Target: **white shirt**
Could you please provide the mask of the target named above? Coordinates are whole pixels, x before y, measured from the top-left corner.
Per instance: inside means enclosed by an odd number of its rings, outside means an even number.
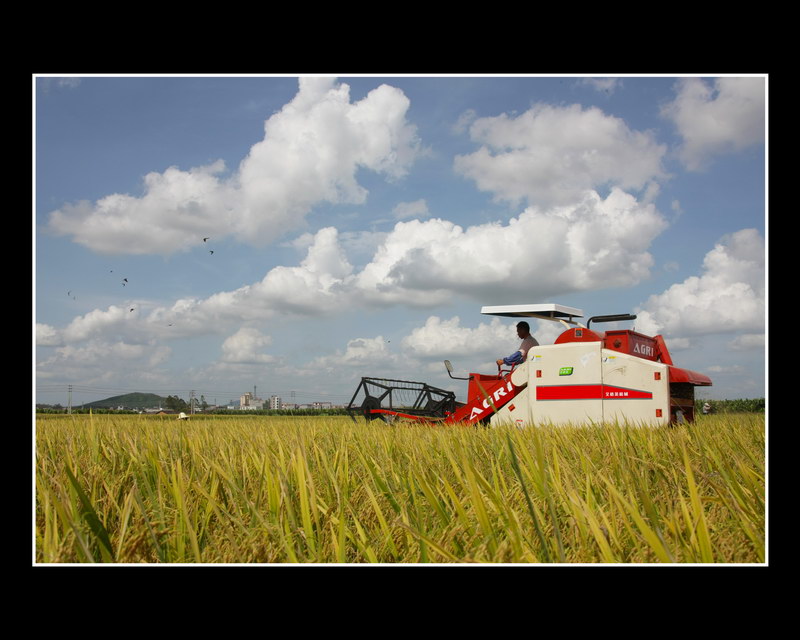
[[[529,350],[534,347],[539,345],[535,338],[531,335],[530,335],[523,339],[519,349],[523,357],[523,359],[527,359],[527,355]]]

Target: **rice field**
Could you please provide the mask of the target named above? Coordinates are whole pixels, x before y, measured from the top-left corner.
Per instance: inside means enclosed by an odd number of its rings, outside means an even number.
[[[33,501],[34,563],[204,563],[389,564],[446,563],[518,564],[539,563],[623,564],[766,563],[765,419],[762,413],[699,417],[694,425],[666,428],[641,428],[610,425],[493,429],[354,422],[345,417],[313,417],[195,416],[185,422],[169,417],[117,415],[38,415],[36,420]]]

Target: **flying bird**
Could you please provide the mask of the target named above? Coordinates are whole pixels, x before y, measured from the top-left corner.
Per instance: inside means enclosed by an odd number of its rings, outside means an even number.
[[[204,237],[203,240],[203,242],[205,242],[210,238],[208,237]]]
[[[214,251],[212,250],[210,250],[210,254],[213,255]]]
[[[128,281],[127,278],[123,278],[123,286],[125,286]]]

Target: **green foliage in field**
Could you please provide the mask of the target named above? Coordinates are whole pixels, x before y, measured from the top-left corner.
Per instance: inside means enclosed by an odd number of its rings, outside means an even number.
[[[489,429],[353,422],[345,418],[194,417],[187,421],[147,416],[38,416],[36,427],[36,563],[50,563],[765,563],[765,425],[763,416],[701,416],[693,425],[670,428],[606,426]]]
[[[212,414],[219,415],[242,416],[242,414],[256,416],[293,416],[297,417],[320,416],[349,416],[347,409],[339,407],[335,408],[314,408],[284,409],[259,409],[242,411],[238,409],[213,409]]]
[[[122,409],[124,410],[97,408],[74,407],[69,410],[65,408],[60,408],[44,407],[36,406],[36,414],[66,414],[70,413],[75,414],[87,414],[101,415],[105,414],[128,415],[138,415],[139,411]]]
[[[291,416],[298,417],[321,416],[347,416],[351,414],[344,408],[302,408],[300,409],[270,409],[248,410],[244,411],[239,409],[215,409],[207,411],[198,411],[199,414],[222,416],[222,415],[243,417],[264,416]],[[139,411],[126,409],[120,410],[115,409],[95,408],[82,406],[72,408],[70,412],[74,414],[139,414]],[[49,414],[67,414],[68,410],[62,406],[58,408],[36,405],[36,413]],[[166,406],[170,411],[190,413],[190,406],[181,400],[184,404],[176,403]]]
[[[713,413],[764,413],[766,408],[766,403],[765,398],[758,398],[754,399],[715,400],[706,400],[700,399],[695,401],[695,411],[700,414],[703,406],[706,402],[710,405]]]

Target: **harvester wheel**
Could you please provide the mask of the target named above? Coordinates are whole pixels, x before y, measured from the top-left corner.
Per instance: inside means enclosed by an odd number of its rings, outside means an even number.
[[[379,399],[372,396],[366,396],[363,401],[360,408],[363,416],[368,422],[379,417],[379,414],[370,413],[372,410],[381,408],[381,404]]]

